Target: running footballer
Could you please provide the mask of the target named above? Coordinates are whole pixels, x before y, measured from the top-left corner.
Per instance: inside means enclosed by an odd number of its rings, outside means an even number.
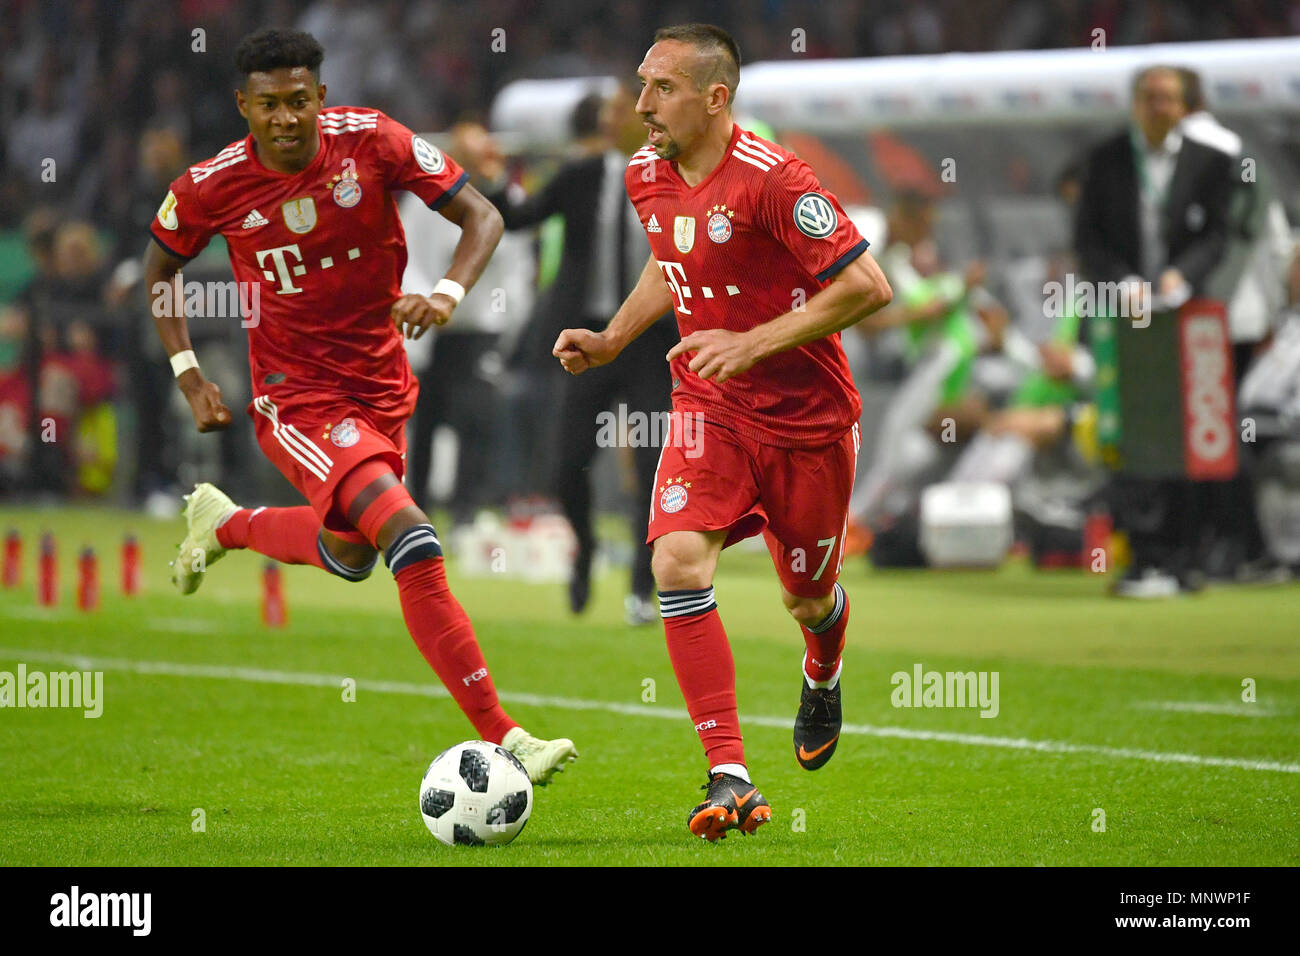
[[[212,484],[199,484],[186,501],[187,534],[173,563],[172,579],[183,595],[197,590],[208,567],[229,549],[248,548],[288,564],[312,564],[348,583],[366,579],[381,553],[397,584],[405,624],[419,649],[484,741],[500,743],[520,759],[534,782],[543,783],[577,754],[570,739],[542,740],[527,734],[503,710],[469,618],[449,589],[436,530],[404,487],[405,425],[415,406],[418,387],[406,357],[402,336],[420,337],[431,325],[443,325],[482,271],[504,230],[501,218],[453,159],[376,109],[325,106],[326,87],[319,82],[323,50],[309,33],[268,28],[243,39],[235,55],[242,82],[234,96],[250,134],[176,178],[155,219],[145,269],[148,290],[165,289],[171,305],[154,309],[155,322],[200,432],[224,428],[232,422],[217,385],[205,379],[191,347],[175,276],[218,233],[225,238],[235,279],[258,294],[240,297],[260,308],[247,318],[253,398],[248,408],[262,450],[310,504],[298,507],[241,509]],[[411,191],[462,230],[446,275],[429,294],[403,294],[399,284],[408,257],[393,192]]]
[[[860,404],[838,333],[891,301],[890,287],[836,198],[822,187],[810,167],[788,151],[737,126],[731,118],[741,59],[732,37],[715,26],[692,24],[660,29],[638,72],[643,85],[636,108],[648,129],[648,145],[634,155],[626,171],[626,187],[648,236],[652,253],[639,282],[602,333],[570,328],[559,335],[553,352],[573,375],[608,362],[668,308],[675,309],[682,339],[668,354],[673,382],[673,427],[695,432],[670,436],[664,446],[650,504],[649,534],[670,660],[708,760],[707,798],[687,815],[692,834],[714,841],[733,828],[749,834],[771,818],[771,808],[749,778],[737,714],[734,660],[713,594],[713,575],[724,547],[762,532],[776,568],[784,604],[800,627],[805,647],[793,741],[796,759],[806,770],[820,769],[833,755],[842,724],[840,677],[850,602],[838,581],[859,439]]]

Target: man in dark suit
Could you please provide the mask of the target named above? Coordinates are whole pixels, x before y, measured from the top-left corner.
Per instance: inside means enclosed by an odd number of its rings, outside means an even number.
[[[1092,282],[1122,282],[1136,329],[1162,306],[1172,308],[1200,292],[1223,257],[1227,239],[1232,167],[1226,154],[1181,135],[1178,126],[1188,109],[1188,91],[1177,68],[1154,66],[1138,72],[1133,88],[1133,125],[1101,144],[1086,158],[1075,226],[1075,243],[1084,279]],[[1137,597],[1168,596],[1197,587],[1191,568],[1191,536],[1198,524],[1192,512],[1199,498],[1189,481],[1178,479],[1156,480],[1125,474],[1121,467],[1112,488],[1118,527],[1128,532],[1134,561],[1114,590],[1117,595]],[[1145,306],[1146,316],[1135,316]]]
[[[552,346],[561,329],[578,326],[601,331],[638,280],[650,252],[641,224],[626,194],[623,177],[630,155],[645,142],[646,130],[635,110],[636,91],[622,86],[611,97],[602,97],[597,117],[602,146],[564,165],[536,195],[520,196],[506,188],[484,191],[500,210],[508,230],[528,228],[558,214],[564,218],[563,247],[555,280],[540,299],[518,346],[522,365],[541,357],[549,363],[543,375],[553,372]],[[569,585],[570,608],[578,614],[588,605],[595,538],[592,521],[590,467],[601,433],[599,415],[622,401],[629,415],[651,416],[671,408],[671,380],[665,357],[678,339],[675,318],[670,311],[634,343],[638,359],[601,368],[590,376],[563,376],[558,407],[539,400],[536,411],[551,422],[538,421],[538,427],[547,427],[557,455],[549,466],[550,484],[575,532],[579,544]],[[633,543],[632,581],[625,608],[628,624],[650,624],[659,621],[649,548],[644,546],[650,505],[645,491],[653,487],[660,442],[637,440],[632,449],[637,477],[629,518]],[[470,156],[486,177],[505,172],[500,161]],[[591,108],[585,100],[574,115],[579,121]],[[643,428],[638,438],[661,434]]]

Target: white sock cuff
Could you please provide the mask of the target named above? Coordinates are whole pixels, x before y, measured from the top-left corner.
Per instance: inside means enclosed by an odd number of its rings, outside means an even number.
[[[729,764],[722,764],[715,766],[710,769],[710,776],[719,773],[726,773],[744,780],[748,783],[752,783],[749,777],[746,767],[741,764],[731,763]]]
[[[825,681],[815,681],[808,676],[806,668],[807,662],[807,653],[806,650],[802,664],[802,672],[809,687],[815,689],[829,689],[836,686],[840,678],[843,667],[843,659],[841,658],[831,678]]]

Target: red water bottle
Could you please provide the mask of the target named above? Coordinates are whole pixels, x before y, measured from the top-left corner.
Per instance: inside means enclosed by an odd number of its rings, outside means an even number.
[[[38,569],[38,603],[43,606],[55,606],[58,601],[58,568],[55,541],[52,533],[46,532],[41,539]]]
[[[21,581],[22,541],[18,531],[14,529],[9,529],[4,542],[3,567],[0,578],[5,589],[10,589],[18,587]]]
[[[125,537],[122,549],[121,580],[122,593],[127,596],[133,596],[139,593],[140,564],[140,554],[138,542],[134,535],[129,534]]]
[[[77,607],[83,611],[89,611],[97,609],[99,604],[99,580],[97,558],[92,548],[86,547],[81,552],[78,567]]]
[[[279,565],[272,562],[268,562],[263,573],[262,616],[263,623],[270,627],[284,627],[287,617]]]

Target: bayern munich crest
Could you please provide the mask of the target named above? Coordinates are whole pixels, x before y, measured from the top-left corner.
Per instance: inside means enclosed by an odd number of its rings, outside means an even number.
[[[354,178],[343,178],[333,187],[333,198],[337,205],[344,208],[350,208],[356,206],[361,200],[362,192],[359,182]]]
[[[689,483],[679,477],[668,479],[666,486],[660,488],[659,509],[666,514],[673,514],[682,510],[687,503]]]
[[[360,437],[360,433],[353,419],[346,418],[330,430],[330,439],[332,443],[341,448],[347,448],[356,444]]]
[[[710,240],[716,243],[724,243],[732,236],[732,224],[727,214],[722,212],[715,212],[707,221],[707,233]]]

